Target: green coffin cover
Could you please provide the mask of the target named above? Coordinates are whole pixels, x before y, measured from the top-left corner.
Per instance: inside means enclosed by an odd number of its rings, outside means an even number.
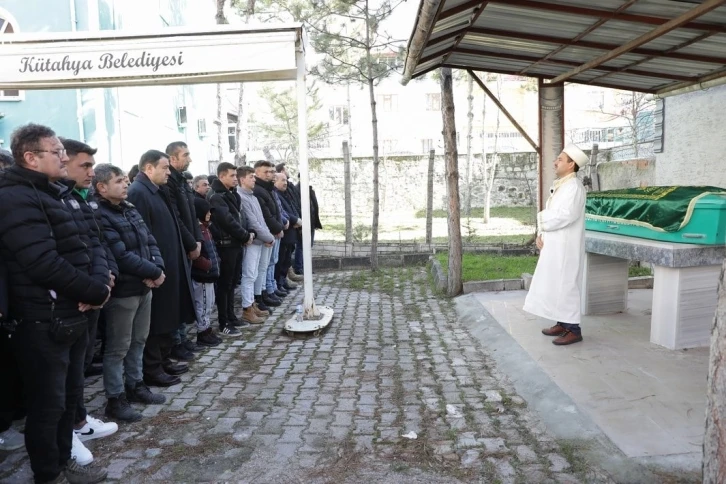
[[[656,186],[605,191],[588,193],[586,204],[586,220],[639,226],[658,232],[677,232],[687,225],[690,221],[697,203],[701,198],[714,194],[726,194],[726,189],[712,186]]]

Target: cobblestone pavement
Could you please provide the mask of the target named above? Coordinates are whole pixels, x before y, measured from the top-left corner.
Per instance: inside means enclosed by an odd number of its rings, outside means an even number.
[[[303,296],[300,289],[263,325],[200,354],[181,384],[164,390],[168,403],[143,408],[144,420],[122,425],[116,435],[88,443],[98,464],[109,467],[109,479],[130,483],[151,481],[172,482],[329,483],[376,481],[380,483],[520,482],[525,483],[612,482],[606,474],[578,457],[576,443],[554,441],[494,367],[491,360],[457,322],[451,301],[433,295],[424,267],[383,270],[375,275],[367,271],[316,274],[317,301],[336,310],[332,325],[325,334],[290,337],[282,333],[283,322]],[[26,482],[31,476],[25,453],[0,454],[0,482]],[[105,400],[99,379],[89,379],[86,394],[90,413],[102,417]]]

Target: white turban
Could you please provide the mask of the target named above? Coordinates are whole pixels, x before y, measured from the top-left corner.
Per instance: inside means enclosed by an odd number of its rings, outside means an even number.
[[[589,158],[583,151],[573,144],[569,144],[562,150],[581,168],[589,162]]]

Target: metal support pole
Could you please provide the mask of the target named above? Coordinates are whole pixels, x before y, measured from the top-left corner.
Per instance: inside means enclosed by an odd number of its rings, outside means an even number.
[[[302,236],[304,277],[304,319],[319,318],[319,312],[315,305],[313,293],[312,260],[309,178],[308,149],[306,86],[306,71],[304,51],[301,46],[296,54],[297,70],[298,131],[299,149],[299,164],[302,218],[303,224]]]
[[[555,179],[553,163],[556,158],[562,151],[564,147],[564,84],[544,84],[540,79],[539,88],[540,150],[538,199],[539,210],[543,209],[547,199],[548,191]]]

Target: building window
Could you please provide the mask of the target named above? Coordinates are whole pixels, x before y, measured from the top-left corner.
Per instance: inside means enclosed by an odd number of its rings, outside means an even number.
[[[238,118],[238,116],[228,112],[227,117],[227,132],[228,140],[229,152],[233,153],[236,152],[237,146],[236,126]]]
[[[207,135],[206,120],[207,119],[198,119],[197,121],[198,135],[200,137],[204,137]]]
[[[349,121],[349,115],[347,107],[343,106],[331,106],[329,110],[330,121],[338,125],[348,125]]]
[[[381,105],[384,112],[398,112],[398,96],[394,94],[390,94],[388,95],[380,95],[378,101]]]
[[[426,109],[429,111],[441,111],[441,98],[440,93],[430,93],[426,95]]]
[[[434,150],[433,140],[431,139],[421,139],[421,143],[422,151],[425,154],[429,153],[433,148]]]
[[[4,34],[12,34],[18,32],[18,28],[17,23],[10,14],[1,9],[0,10],[0,36]],[[24,94],[22,91],[14,89],[0,89],[0,101],[20,101],[24,99]],[[1,37],[0,42],[2,42]]]

